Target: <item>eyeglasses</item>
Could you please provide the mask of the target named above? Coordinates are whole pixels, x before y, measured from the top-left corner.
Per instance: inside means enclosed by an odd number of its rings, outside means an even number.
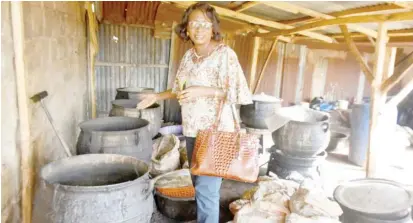
[[[212,27],[212,23],[211,22],[197,21],[192,21],[188,23],[190,28],[193,29],[198,29],[196,28],[204,29],[208,29]]]

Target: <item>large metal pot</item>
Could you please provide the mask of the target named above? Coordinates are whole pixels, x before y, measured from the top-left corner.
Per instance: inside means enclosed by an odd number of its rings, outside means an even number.
[[[196,215],[197,207],[196,203],[195,198],[174,198],[155,192],[155,199],[158,210],[164,215],[169,218],[174,220],[183,222],[196,220]]]
[[[258,98],[262,95],[253,95],[253,104],[245,105],[241,105],[240,110],[240,116],[242,121],[247,127],[259,129],[268,129],[266,122],[265,124],[265,119],[274,115],[277,109],[281,108],[281,100],[275,98],[270,96],[265,96],[265,98]],[[264,100],[269,97],[271,100]]]
[[[329,118],[328,114],[310,109],[304,109],[304,117],[297,118],[292,116],[288,118],[292,119],[280,128],[274,131],[272,135],[275,145],[285,153],[292,156],[307,157],[311,157],[325,150],[329,143],[330,139]]]
[[[162,113],[160,105],[156,103],[147,108],[139,111],[136,107],[140,100],[126,99],[119,99],[112,101],[112,108],[108,116],[121,116],[139,118],[145,119],[149,122],[148,129],[151,135],[151,137],[155,137],[158,133],[162,123]]]
[[[343,214],[340,218],[340,221],[344,223],[412,223],[410,216],[411,212],[410,208],[413,203],[413,194],[406,189],[403,185],[393,181],[381,179],[361,179],[357,180],[353,180],[342,184],[335,189],[334,194],[334,198],[340,205],[343,210]]]
[[[132,157],[112,154],[86,154],[67,158],[55,161],[43,166],[40,172],[34,200],[32,222],[39,223],[54,223],[58,222],[73,223],[80,223],[125,222],[123,223],[143,222],[150,223],[153,212],[153,201],[152,191],[148,174],[148,165],[143,162]]]
[[[86,121],[80,124],[81,131],[78,138],[77,147],[77,154],[100,153],[119,154],[131,156],[146,162],[150,162],[152,153],[152,140],[148,128],[149,122],[143,119],[128,117],[105,117]]]
[[[151,88],[133,87],[124,87],[122,88],[117,88],[117,93],[115,99],[141,99],[140,96],[144,94],[153,93],[155,89]]]

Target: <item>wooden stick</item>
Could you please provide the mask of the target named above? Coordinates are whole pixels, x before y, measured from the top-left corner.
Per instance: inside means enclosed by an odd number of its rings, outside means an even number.
[[[169,61],[168,76],[167,89],[168,89],[172,88],[174,83],[175,77],[176,76],[172,74],[173,70],[175,53],[177,49],[176,48],[176,42],[177,38],[179,38],[176,33],[177,32],[172,31],[171,36],[171,41],[170,52]],[[172,26],[172,30],[174,30],[177,23],[175,22],[173,22]]]
[[[378,140],[380,137],[379,132],[377,128],[377,123],[379,114],[385,103],[385,98],[382,97],[382,93],[380,89],[380,86],[383,75],[384,62],[386,49],[387,29],[385,23],[379,23],[378,36],[376,43],[375,63],[374,70],[374,78],[371,85],[370,119],[369,132],[368,151],[367,156],[366,173],[367,177],[375,177],[377,173],[377,169],[378,165],[377,162],[380,152],[379,147],[380,145]]]
[[[237,19],[251,23],[268,27],[270,27],[278,29],[291,29],[296,27],[288,25],[287,25],[277,22],[269,20],[262,19],[257,17],[233,11],[232,10],[216,6],[214,6],[214,7],[216,11],[219,15]],[[322,34],[314,32],[305,31],[301,32],[297,32],[303,35],[307,36],[327,42],[331,43],[335,41],[334,39]],[[189,1],[171,1],[178,6],[187,7],[193,4],[195,2]],[[272,38],[275,35],[271,35]]]
[[[258,37],[254,37],[252,53],[251,61],[250,74],[250,83],[249,83],[251,91],[255,83],[255,78],[257,70],[257,65],[258,57],[260,46],[260,38]]]
[[[259,75],[258,80],[253,91],[253,94],[256,94],[257,91],[262,79],[264,75],[264,73],[272,55],[275,50],[277,46],[278,39],[275,39],[268,54],[265,62],[263,66]]]
[[[24,24],[22,2],[18,1],[12,1],[11,4],[12,30],[13,36],[14,60],[16,75],[17,97],[19,117],[21,162],[22,192],[21,212],[22,210],[22,223],[31,223],[32,203],[33,194],[32,190],[34,182],[33,161],[33,154],[30,141],[30,126],[28,102],[27,96],[26,85],[25,65],[24,58]]]
[[[398,64],[394,70],[394,74],[390,77],[386,79],[383,83],[381,87],[381,91],[383,92],[387,92],[399,82],[399,81],[403,79],[403,78],[408,72],[410,70],[413,68],[413,52],[412,52],[402,61]]]
[[[400,13],[396,13],[385,15],[378,15],[360,16],[356,16],[339,18],[324,20],[303,25],[299,27],[272,32],[264,34],[259,34],[256,36],[265,37],[272,37],[288,35],[305,32],[306,31],[310,31],[315,29],[319,29],[323,27],[335,25],[341,25],[355,23],[364,23],[381,22],[385,22],[406,21],[413,20],[413,12],[404,12]]]
[[[374,78],[371,71],[367,65],[359,51],[349,35],[346,25],[340,25],[340,28],[345,38],[346,42],[347,45],[349,49],[355,57],[358,62],[359,62],[361,69],[365,75],[368,81],[371,83],[373,82]]]

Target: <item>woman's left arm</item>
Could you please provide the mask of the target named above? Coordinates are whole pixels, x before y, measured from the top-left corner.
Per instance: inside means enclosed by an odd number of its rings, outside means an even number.
[[[184,102],[191,99],[199,97],[209,97],[214,98],[221,99],[225,97],[225,91],[220,88],[201,86],[191,86],[184,90],[178,95],[178,99],[182,102]]]

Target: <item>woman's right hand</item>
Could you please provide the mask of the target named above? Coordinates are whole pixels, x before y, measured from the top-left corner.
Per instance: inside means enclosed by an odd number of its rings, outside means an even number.
[[[144,94],[140,96],[140,98],[142,101],[137,104],[137,109],[144,109],[148,107],[157,102],[158,98],[158,94],[154,93],[149,93],[151,94]]]

